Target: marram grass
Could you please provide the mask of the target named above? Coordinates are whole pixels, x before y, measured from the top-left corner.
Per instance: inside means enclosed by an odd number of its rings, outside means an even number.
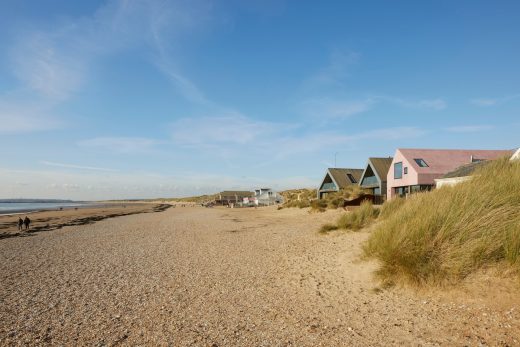
[[[405,201],[388,202],[392,205],[382,207],[380,222],[376,226],[364,248],[366,256],[378,259],[382,264],[378,274],[384,279],[390,281],[404,281],[418,284],[425,283],[434,283],[457,282],[481,268],[492,266],[510,266],[520,270],[520,162],[512,162],[504,158],[493,162],[478,170],[470,180],[451,187],[444,187],[431,192],[414,194]]]
[[[357,231],[369,225],[376,220],[379,213],[378,209],[374,207],[370,201],[365,201],[361,203],[360,207],[352,211],[342,214],[338,219],[335,224],[328,223],[323,225],[320,229],[320,233],[326,233],[333,230],[342,229],[350,231]]]

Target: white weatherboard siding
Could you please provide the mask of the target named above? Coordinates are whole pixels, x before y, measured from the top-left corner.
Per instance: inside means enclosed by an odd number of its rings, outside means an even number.
[[[445,178],[435,179],[436,187],[437,188],[439,188],[445,186],[453,186],[460,183],[468,180],[471,179],[471,176],[464,176],[466,177],[461,177]]]

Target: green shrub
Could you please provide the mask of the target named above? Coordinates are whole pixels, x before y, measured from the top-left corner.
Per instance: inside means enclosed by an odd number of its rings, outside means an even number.
[[[444,187],[428,193],[413,194],[398,208],[390,208],[384,213],[386,217],[375,228],[364,248],[366,256],[377,258],[382,264],[379,274],[385,279],[392,281],[404,281],[418,284],[429,283],[457,282],[481,268],[506,263],[520,270],[520,162],[511,162],[505,158],[493,162],[479,169],[471,179],[452,187]]]

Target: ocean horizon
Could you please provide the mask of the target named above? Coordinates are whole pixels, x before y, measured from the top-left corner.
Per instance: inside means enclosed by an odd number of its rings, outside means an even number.
[[[7,214],[21,213],[28,212],[32,212],[44,210],[51,210],[63,208],[83,207],[92,205],[94,203],[86,202],[0,202],[0,215]]]

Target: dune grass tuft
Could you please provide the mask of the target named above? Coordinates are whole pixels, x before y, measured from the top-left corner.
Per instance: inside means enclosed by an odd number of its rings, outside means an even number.
[[[406,200],[406,199],[399,197],[395,197],[394,199],[388,200],[383,203],[381,207],[380,212],[378,219],[381,220],[385,219],[393,215],[402,207]]]
[[[351,185],[337,192],[332,192],[327,194],[324,198],[311,201],[311,209],[316,212],[323,212],[329,209],[336,209],[344,206],[345,200],[352,199],[356,198],[366,193],[364,189],[359,186],[355,185]]]
[[[337,228],[339,227],[335,224],[327,223],[322,226],[319,231],[321,233],[325,233],[339,229]]]
[[[520,270],[520,162],[512,162],[504,158],[493,162],[477,171],[471,180],[459,184],[453,187],[445,187],[426,193],[420,193],[410,196],[406,201],[392,202],[381,210],[382,220],[377,225],[364,248],[366,255],[380,260],[381,266],[379,274],[383,279],[391,281],[402,281],[417,284],[432,283],[430,284],[453,283],[459,281],[480,268],[506,264]]]
[[[373,222],[378,216],[379,210],[375,208],[370,201],[365,201],[361,203],[360,207],[352,211],[348,212],[344,214],[338,219],[337,223],[338,229],[346,229],[355,231],[359,230]]]
[[[347,212],[341,215],[338,219],[335,224],[328,223],[322,226],[319,233],[325,233],[332,230],[343,229],[352,231],[356,231],[361,229],[369,225],[377,219],[379,213],[379,209],[375,208],[369,200],[362,202],[359,208],[352,211]]]
[[[279,192],[283,197],[285,202],[282,206],[285,208],[306,208],[311,206],[311,202],[316,198],[316,189],[295,189]]]

